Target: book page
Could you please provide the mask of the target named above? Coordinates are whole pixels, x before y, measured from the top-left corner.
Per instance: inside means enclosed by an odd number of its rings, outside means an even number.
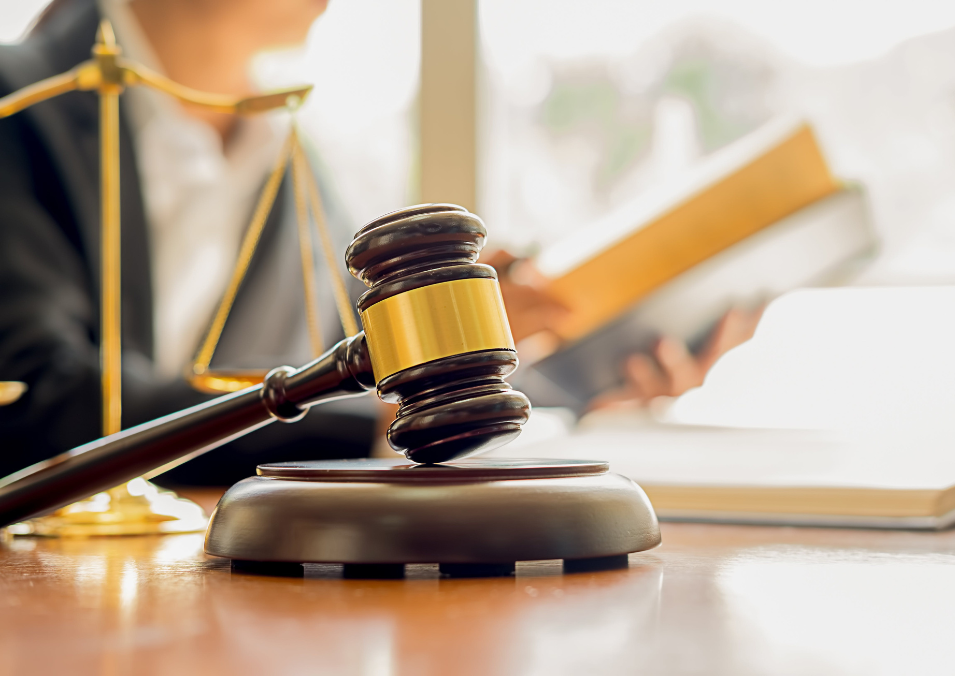
[[[510,451],[514,456],[593,459],[607,460],[614,471],[646,484],[725,486],[818,487],[840,487],[941,490],[955,485],[955,455],[944,440],[912,435],[868,437],[846,433],[785,430],[732,429],[675,425],[654,425],[641,428],[592,431],[566,436]],[[509,455],[508,447],[504,447],[494,454]]]

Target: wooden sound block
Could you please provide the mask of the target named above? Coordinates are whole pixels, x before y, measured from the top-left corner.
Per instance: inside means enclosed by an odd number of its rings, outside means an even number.
[[[403,460],[349,460],[277,463],[258,466],[257,476],[243,480],[228,490],[215,509],[206,535],[205,552],[241,563],[254,562],[373,564],[440,563],[443,569],[479,571],[526,560],[564,559],[570,569],[581,560],[625,561],[625,555],[654,547],[661,541],[657,518],[643,490],[628,478],[609,472],[606,462],[565,460],[468,459],[451,464],[419,465]]]

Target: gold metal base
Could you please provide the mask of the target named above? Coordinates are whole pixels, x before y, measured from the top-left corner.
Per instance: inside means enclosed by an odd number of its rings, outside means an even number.
[[[577,560],[616,557],[652,548],[661,542],[658,521],[645,493],[631,480],[607,471],[607,463],[584,461],[473,459],[445,465],[415,465],[403,460],[368,459],[260,465],[257,476],[239,482],[224,495],[214,512],[206,536],[205,552],[243,562],[378,564],[432,563],[449,564],[511,564],[517,561],[549,559]]]
[[[174,492],[162,489],[140,477],[124,485],[93,496],[88,499],[63,508],[52,514],[11,526],[7,529],[11,535],[31,535],[49,537],[84,537],[130,535],[143,535],[196,532],[203,531],[206,527],[208,519],[200,506],[186,499],[178,497]]]

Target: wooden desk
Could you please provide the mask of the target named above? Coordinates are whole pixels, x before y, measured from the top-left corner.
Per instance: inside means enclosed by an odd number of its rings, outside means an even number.
[[[554,563],[520,564],[516,577],[489,579],[439,579],[433,567],[414,567],[406,580],[342,580],[336,567],[309,567],[305,579],[270,578],[231,573],[228,561],[204,556],[201,535],[87,540],[19,539],[0,547],[0,674],[357,674],[361,675],[498,674],[950,674],[955,670],[955,531],[941,534],[665,524],[662,547],[630,558],[630,569],[565,576]]]

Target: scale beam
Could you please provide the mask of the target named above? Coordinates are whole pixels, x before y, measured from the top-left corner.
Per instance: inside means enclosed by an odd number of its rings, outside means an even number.
[[[125,86],[145,85],[168,94],[185,103],[228,114],[250,115],[290,106],[295,107],[305,100],[313,87],[308,85],[275,90],[264,94],[246,97],[239,97],[201,92],[175,82],[164,76],[141,65],[120,61],[120,66],[123,72]]]
[[[33,105],[68,92],[80,89],[81,72],[87,81],[93,73],[89,70],[84,70],[84,66],[89,66],[92,62],[87,62],[66,72],[38,82],[23,88],[0,99],[0,118],[7,117]],[[98,81],[99,77],[98,71],[95,76]]]

